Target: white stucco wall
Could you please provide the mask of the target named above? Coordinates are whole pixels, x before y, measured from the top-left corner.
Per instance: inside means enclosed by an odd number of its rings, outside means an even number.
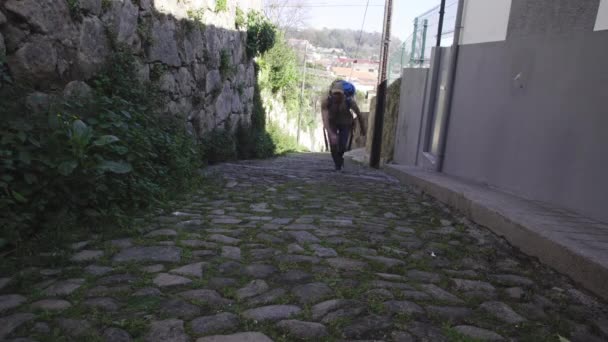
[[[600,4],[598,13],[595,25],[595,31],[604,30],[608,30],[608,0],[600,0]]]
[[[463,29],[461,41],[461,45],[482,43],[487,42],[502,41],[506,39],[512,0],[466,0],[465,3],[463,17]]]

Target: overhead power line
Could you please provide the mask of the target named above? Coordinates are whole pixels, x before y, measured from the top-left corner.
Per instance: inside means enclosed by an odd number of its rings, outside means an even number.
[[[381,7],[384,5],[355,5],[349,4],[351,5],[330,4],[326,4],[328,5],[285,5],[281,7],[290,8],[332,8],[351,7]]]
[[[356,51],[354,56],[355,60],[358,56],[362,40],[362,37],[365,23],[370,0],[368,0],[366,4],[365,10],[363,18],[361,27]],[[352,75],[354,70],[354,66],[351,66],[351,71],[349,77],[349,82],[352,78]]]

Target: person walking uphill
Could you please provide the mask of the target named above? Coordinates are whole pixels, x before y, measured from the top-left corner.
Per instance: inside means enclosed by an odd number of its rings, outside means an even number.
[[[353,129],[354,120],[352,111],[356,114],[361,128],[362,136],[366,132],[361,113],[359,108],[354,98],[355,90],[354,86],[350,83],[342,80],[335,80],[331,85],[328,98],[322,101],[322,114],[324,127],[328,134],[330,145],[331,154],[337,171],[342,170],[344,162],[343,156],[347,149],[348,141]]]

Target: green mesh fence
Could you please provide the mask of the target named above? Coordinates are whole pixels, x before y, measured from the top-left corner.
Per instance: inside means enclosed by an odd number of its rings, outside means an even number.
[[[412,67],[427,67],[429,66],[432,49],[436,44],[440,15],[440,6],[435,6],[417,17],[414,21],[413,26],[413,32],[389,58],[389,83],[400,77],[403,68]],[[441,35],[441,46],[452,46],[458,4],[458,0],[448,0],[446,3],[443,28]]]

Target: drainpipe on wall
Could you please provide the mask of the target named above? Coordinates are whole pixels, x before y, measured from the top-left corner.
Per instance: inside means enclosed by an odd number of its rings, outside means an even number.
[[[437,172],[442,172],[446,146],[450,115],[451,115],[452,106],[457,65],[458,59],[460,38],[461,34],[465,0],[459,0],[455,26],[453,45],[448,67],[447,94],[446,93],[445,114],[441,119],[440,128],[440,134],[438,143],[437,168]]]

